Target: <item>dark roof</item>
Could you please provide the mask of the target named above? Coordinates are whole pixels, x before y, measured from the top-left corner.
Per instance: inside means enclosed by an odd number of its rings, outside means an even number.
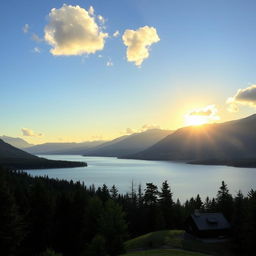
[[[229,222],[226,219],[222,213],[193,213],[195,214],[191,214],[191,217],[198,229],[199,230],[217,230],[228,229],[231,227]]]

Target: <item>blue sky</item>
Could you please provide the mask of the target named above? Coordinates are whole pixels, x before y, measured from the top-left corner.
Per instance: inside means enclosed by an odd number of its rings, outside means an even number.
[[[185,125],[184,116],[195,109],[204,111],[205,106],[214,105],[220,121],[240,118],[255,113],[255,105],[256,99],[252,97],[242,98],[240,89],[250,88],[249,92],[253,96],[255,92],[253,86],[256,82],[256,1],[228,0],[213,1],[199,0],[130,0],[56,1],[52,0],[36,1],[29,0],[19,1],[10,0],[1,3],[0,23],[2,34],[0,44],[1,49],[0,60],[0,82],[1,94],[0,109],[1,123],[0,134],[22,137],[33,143],[39,143],[47,141],[82,141],[102,138],[108,139],[123,135],[128,127],[137,132],[144,125],[161,127],[167,129],[174,129]],[[100,26],[97,15],[102,15],[106,21],[101,26],[102,31],[110,36],[104,40],[104,48],[91,54],[83,54],[72,56],[54,56],[49,50],[53,47],[44,39],[44,29],[50,22],[48,16],[52,8],[61,9],[64,3],[68,6],[78,6],[88,11],[91,5],[94,9],[95,22]],[[140,67],[133,62],[127,60],[126,53],[127,47],[121,38],[127,29],[136,31],[145,26],[154,27],[160,40],[149,46],[149,57],[144,59]],[[235,105],[235,111],[229,112],[226,100],[232,96],[232,105]],[[31,39],[33,33],[42,38],[40,42]],[[22,133],[22,128],[27,128],[31,133]],[[114,38],[113,33],[118,30],[121,34]],[[23,30],[25,24],[29,26],[26,34]],[[113,66],[107,66],[108,61]]]

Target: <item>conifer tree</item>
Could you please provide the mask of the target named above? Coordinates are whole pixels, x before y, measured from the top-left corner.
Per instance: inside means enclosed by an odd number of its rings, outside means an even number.
[[[233,205],[233,200],[232,196],[229,192],[228,188],[224,181],[222,181],[222,184],[217,194],[217,209],[224,214],[225,217],[230,221],[232,217]]]
[[[173,204],[172,193],[169,185],[167,181],[164,181],[162,184],[161,191],[159,194],[159,199],[160,205],[165,223],[167,228],[172,228],[174,220],[173,219]]]
[[[158,198],[158,194],[159,194],[157,186],[152,183],[146,183],[146,187],[144,197],[144,201],[146,205],[151,206],[155,206],[157,204]]]

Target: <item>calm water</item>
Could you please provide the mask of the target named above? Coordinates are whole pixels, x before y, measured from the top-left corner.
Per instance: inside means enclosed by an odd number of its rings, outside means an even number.
[[[46,155],[42,156],[49,159],[64,160],[84,161],[88,163],[88,167],[71,168],[61,169],[31,170],[26,172],[34,176],[48,176],[54,178],[77,181],[81,181],[88,185],[102,186],[104,183],[109,186],[115,184],[122,193],[131,191],[132,180],[135,185],[141,184],[144,189],[147,182],[152,182],[160,187],[163,180],[168,180],[174,194],[174,198],[179,198],[183,201],[191,196],[195,196],[199,193],[203,199],[207,196],[214,197],[223,179],[228,185],[230,191],[233,195],[240,189],[245,195],[251,188],[256,189],[256,168],[240,168],[221,166],[210,166],[190,165],[182,163],[159,161],[130,160],[107,157],[87,157],[68,155]]]

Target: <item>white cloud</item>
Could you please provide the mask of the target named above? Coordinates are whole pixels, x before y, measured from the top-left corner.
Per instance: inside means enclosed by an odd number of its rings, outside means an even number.
[[[106,64],[106,66],[110,67],[114,65],[114,64],[111,59],[109,59]]]
[[[88,12],[92,17],[94,14],[94,10],[93,6],[90,6]]]
[[[84,9],[77,5],[77,6],[68,5],[64,4],[60,9],[53,8],[49,14],[49,24],[45,27],[44,31],[45,33],[44,38],[53,48],[49,51],[54,55],[72,55],[91,54],[103,49],[105,44],[105,38],[108,37],[108,34],[102,32],[102,28],[97,24],[94,17],[89,14],[92,13],[92,9],[88,11]]]
[[[36,53],[41,53],[41,49],[38,47],[34,47],[33,52]]]
[[[44,135],[41,133],[37,133],[30,129],[26,128],[23,128],[21,129],[23,136],[36,137],[40,137]]]
[[[30,28],[29,25],[30,24],[25,24],[22,29],[24,33],[28,33]]]
[[[200,108],[194,109],[185,114],[185,121],[187,125],[198,125],[202,124],[209,123],[219,120],[220,118],[218,115],[218,110],[216,106],[214,105],[210,105]]]
[[[126,30],[123,35],[122,38],[124,43],[127,47],[126,56],[128,61],[130,62],[134,62],[136,66],[141,66],[142,62],[147,58],[149,57],[149,48],[153,43],[157,43],[160,39],[157,33],[157,30],[153,27],[146,26],[142,27],[137,30]]]
[[[248,87],[243,89],[239,89],[233,97],[229,97],[226,102],[228,105],[229,103],[228,110],[228,111],[232,112],[236,112],[239,110],[238,105],[238,104],[252,106],[252,107],[256,107],[256,85],[252,85]]]
[[[99,15],[97,17],[101,24],[104,24],[106,20],[105,20],[103,16]]]
[[[218,111],[215,105],[208,105],[208,106],[201,108],[195,109],[189,112],[188,115],[193,116],[195,115],[200,116],[212,117],[216,116],[216,115]]]
[[[119,30],[117,30],[113,33],[113,37],[118,37],[120,34]]]
[[[33,33],[31,37],[32,39],[33,40],[37,42],[41,42],[44,40],[37,35],[38,34]]]

